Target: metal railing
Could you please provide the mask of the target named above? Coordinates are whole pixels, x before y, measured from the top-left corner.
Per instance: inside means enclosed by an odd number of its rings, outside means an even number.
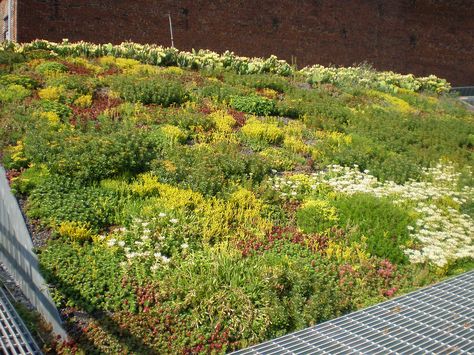
[[[31,303],[52,327],[54,333],[65,339],[67,336],[63,328],[59,313],[48,291],[47,285],[40,272],[38,260],[36,255],[33,251],[33,244],[22,213],[17,202],[10,189],[4,168],[0,165],[0,260],[18,284],[25,295]]]

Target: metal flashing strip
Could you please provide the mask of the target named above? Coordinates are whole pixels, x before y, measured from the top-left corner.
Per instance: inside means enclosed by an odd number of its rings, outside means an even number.
[[[474,86],[465,86],[463,87],[455,87],[451,88],[451,92],[453,92],[457,93],[461,96],[474,96]]]
[[[10,302],[2,288],[0,286],[0,351],[4,354],[12,355],[21,354],[42,354],[38,346],[33,339],[30,333]]]
[[[394,354],[474,354],[474,270],[461,275],[379,304],[320,324],[234,353],[235,355],[256,354]]]

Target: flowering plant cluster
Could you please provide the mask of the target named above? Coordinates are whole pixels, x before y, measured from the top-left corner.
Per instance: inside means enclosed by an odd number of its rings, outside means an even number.
[[[292,74],[293,70],[287,62],[278,59],[275,55],[265,59],[261,58],[249,58],[235,55],[233,52],[227,51],[221,55],[215,52],[208,50],[201,50],[189,52],[179,50],[175,48],[168,48],[156,45],[142,44],[129,42],[125,42],[119,45],[105,44],[95,44],[81,41],[76,43],[70,43],[67,39],[60,43],[51,42],[44,40],[36,40],[29,43],[21,44],[13,43],[14,48],[16,52],[21,53],[33,49],[38,49],[47,50],[59,56],[77,56],[98,57],[109,56],[135,59],[147,64],[167,66],[175,65],[183,68],[202,69],[228,68],[235,71],[240,74],[273,73],[287,76]],[[4,43],[0,48],[1,51],[12,45]]]
[[[175,218],[166,219],[166,213],[160,212],[157,217],[163,220],[158,223],[156,217],[150,222],[143,221],[139,218],[134,218],[130,228],[122,227],[118,228],[112,233],[107,236],[99,236],[99,238],[105,242],[106,246],[117,249],[117,251],[124,253],[126,260],[121,265],[126,268],[133,264],[151,263],[150,271],[154,272],[159,268],[168,265],[171,260],[170,256],[165,254],[164,250],[170,249],[166,246],[167,233],[172,234],[174,226],[180,222]],[[184,242],[179,246],[183,252],[188,248],[188,244]]]
[[[421,91],[426,90],[438,93],[449,92],[451,88],[450,84],[444,79],[431,75],[427,77],[416,77],[410,73],[405,75],[388,71],[380,72],[376,71],[369,67],[365,66],[335,68],[337,67],[325,67],[321,65],[316,65],[304,68],[300,71],[306,75],[310,83],[329,83],[337,85],[349,85],[353,84],[367,88],[372,88],[383,91],[396,92],[400,89],[412,91]]]
[[[327,171],[315,173],[310,176],[307,183],[313,189],[317,189],[320,184],[327,185],[336,191],[346,194],[368,193],[378,197],[390,197],[395,204],[402,204],[413,208],[417,215],[416,225],[408,226],[411,236],[416,244],[416,248],[407,248],[405,252],[413,263],[431,262],[438,266],[442,267],[459,259],[474,257],[474,223],[471,217],[460,210],[463,204],[472,203],[474,196],[474,188],[468,186],[458,187],[460,173],[456,172],[453,164],[439,164],[432,168],[424,169],[423,174],[424,181],[410,181],[402,186],[391,181],[381,182],[367,171],[361,172],[355,167],[344,167],[337,165],[330,166]],[[290,179],[278,178],[278,183],[272,186],[277,189],[291,190],[290,194],[282,191],[282,197],[293,196],[298,196],[299,183],[292,183]]]
[[[287,62],[272,55],[268,58],[250,58],[238,56],[229,51],[220,54],[207,50],[201,50],[189,52],[180,51],[175,48],[167,48],[160,46],[127,42],[118,45],[106,44],[96,44],[84,42],[70,43],[67,39],[60,43],[51,42],[43,40],[36,40],[30,43],[22,44],[14,44],[16,52],[22,53],[32,49],[39,49],[48,50],[60,56],[82,56],[95,57],[110,56],[136,59],[147,64],[168,66],[175,65],[183,68],[202,69],[213,69],[224,68],[232,70],[240,74],[273,73],[285,76],[292,75],[295,71]],[[364,87],[377,89],[385,91],[395,91],[401,88],[412,91],[420,91],[425,90],[438,93],[449,92],[450,84],[445,80],[432,75],[425,77],[416,77],[411,74],[404,75],[391,72],[379,72],[363,66],[342,68],[326,67],[318,65],[303,68],[300,72],[307,77],[310,83],[356,84]],[[0,49],[4,50],[5,44]]]

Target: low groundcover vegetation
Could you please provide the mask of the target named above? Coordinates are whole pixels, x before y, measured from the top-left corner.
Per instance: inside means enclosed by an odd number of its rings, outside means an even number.
[[[54,345],[58,353],[224,353],[274,338],[396,296],[474,267],[474,180],[471,173],[474,160],[474,116],[449,93],[449,83],[433,76],[425,78],[376,71],[367,66],[348,68],[307,67],[300,71],[273,57],[263,60],[203,51],[188,53],[170,49],[126,43],[119,46],[39,42],[4,45],[0,50],[0,150],[13,190],[24,203],[25,213],[36,229],[49,236],[38,247],[40,265],[65,320],[72,341]]]

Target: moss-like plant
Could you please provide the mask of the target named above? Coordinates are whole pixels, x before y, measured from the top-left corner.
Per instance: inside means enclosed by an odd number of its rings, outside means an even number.
[[[36,66],[35,71],[40,74],[45,75],[50,75],[50,74],[66,72],[68,70],[66,66],[63,64],[58,62],[52,61],[46,61]]]

